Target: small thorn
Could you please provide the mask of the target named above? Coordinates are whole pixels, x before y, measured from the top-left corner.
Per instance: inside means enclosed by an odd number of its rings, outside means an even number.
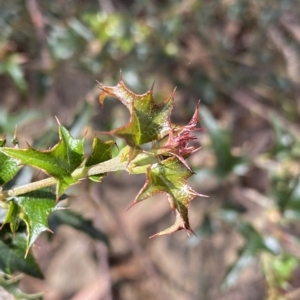
[[[17,130],[18,128],[16,124],[14,131],[14,138],[16,138],[17,134]]]
[[[25,258],[24,256],[25,260],[29,252],[29,248],[27,248],[25,254]]]
[[[152,239],[159,236],[160,235],[156,233],[156,234],[153,235],[148,238],[151,239]]]
[[[177,87],[175,87],[171,95],[173,97],[174,96],[177,89]]]
[[[195,196],[208,198],[210,197],[207,195],[202,194],[195,192]]]
[[[103,84],[97,80],[95,80],[98,84],[99,85],[98,88],[102,90],[103,88]]]
[[[55,116],[55,118],[59,126],[61,126],[60,121],[59,121],[57,116]]]
[[[84,133],[83,137],[86,137],[88,133],[88,129],[86,129],[86,131]]]
[[[135,201],[133,201],[126,210],[126,212],[130,209],[136,204],[138,203]]]
[[[54,232],[49,228],[46,229],[46,230],[51,233],[54,234]]]
[[[190,236],[189,232],[190,233],[191,233],[196,237],[199,239],[199,238],[195,232],[190,228],[186,229],[185,230],[188,236]]]
[[[12,142],[17,149],[19,144],[17,137],[17,129],[18,129],[16,124],[14,131],[14,136],[13,134]]]
[[[121,68],[120,71],[120,81],[123,81],[122,72]]]
[[[155,82],[154,80],[150,89],[150,91],[152,94],[154,89],[155,83]]]

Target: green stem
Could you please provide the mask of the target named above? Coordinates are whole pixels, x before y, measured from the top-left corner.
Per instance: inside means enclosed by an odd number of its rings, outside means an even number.
[[[128,161],[121,161],[121,157],[119,156],[104,162],[88,167],[82,167],[75,170],[71,175],[76,179],[82,179],[93,175],[110,172],[113,172],[121,170],[127,170]],[[50,177],[42,180],[31,183],[8,190],[0,192],[0,201],[4,201],[5,199],[23,194],[43,188],[51,186],[57,183],[57,181],[54,177]]]
[[[128,165],[127,159],[124,162],[122,152],[118,156],[107,161],[88,167],[81,167],[77,169],[72,173],[72,177],[78,180],[83,179],[90,176],[104,173],[113,172],[123,170],[127,170],[131,174],[138,174],[145,173],[149,165],[137,166],[135,168],[135,162],[138,162],[148,157],[149,157],[149,153],[141,153]],[[57,179],[50,177],[45,179],[34,182],[8,190],[2,191],[0,193],[0,201],[4,202],[6,199],[37,190],[57,184]]]

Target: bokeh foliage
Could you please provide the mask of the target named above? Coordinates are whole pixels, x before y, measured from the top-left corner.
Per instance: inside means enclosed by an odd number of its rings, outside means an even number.
[[[210,195],[216,205],[207,204],[207,209],[199,212],[204,220],[195,231],[201,239],[190,238],[186,244],[196,245],[203,242],[202,237],[212,237],[225,227],[237,233],[244,241],[238,252],[235,260],[223,274],[222,287],[239,284],[240,272],[254,260],[260,265],[261,277],[265,284],[265,297],[269,299],[284,299],[300,286],[294,279],[298,267],[299,253],[291,250],[291,244],[299,246],[300,184],[300,125],[300,71],[298,65],[300,58],[300,12],[297,1],[287,0],[261,1],[234,0],[145,2],[141,0],[131,1],[38,1],[38,11],[32,11],[31,1],[0,1],[0,76],[6,86],[18,90],[19,103],[31,102],[33,85],[37,91],[32,108],[41,104],[62,64],[71,65],[104,82],[115,82],[118,75],[118,70],[122,69],[124,80],[138,92],[147,91],[155,78],[157,85],[158,98],[177,85],[180,110],[174,112],[176,118],[182,121],[191,117],[197,100],[201,99],[200,113],[207,131],[203,133],[203,153],[208,155],[210,161],[195,163],[194,168],[199,181],[211,179],[214,183],[208,191],[199,191]],[[18,104],[19,111],[15,113],[16,106],[7,107],[6,93],[0,93],[0,134],[12,135],[14,126],[28,123],[28,113],[34,118],[38,117],[31,108],[24,115],[22,105]],[[88,118],[80,119],[78,110],[68,126],[76,132],[77,124],[87,124],[93,110],[86,108]],[[43,26],[38,27],[31,16],[42,15]],[[252,218],[250,203],[258,207],[261,213]],[[114,125],[111,121],[101,127],[112,129]],[[51,129],[48,134],[47,144],[51,139]]]

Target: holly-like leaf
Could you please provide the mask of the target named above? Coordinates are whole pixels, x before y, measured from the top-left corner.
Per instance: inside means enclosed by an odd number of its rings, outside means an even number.
[[[106,96],[113,96],[120,100],[130,110],[130,119],[127,125],[105,133],[125,139],[129,146],[134,147],[159,139],[167,135],[170,129],[169,119],[173,106],[174,91],[164,102],[158,104],[154,101],[153,94],[153,87],[147,93],[140,95],[135,94],[128,89],[122,80],[115,86],[105,86],[100,83],[100,87],[103,91],[99,99],[102,104]]]
[[[43,298],[43,293],[29,294],[22,292],[19,287],[20,281],[21,281],[23,277],[22,275],[12,276],[11,276],[7,274],[1,274],[0,277],[0,286],[2,287],[8,292],[13,295],[15,299],[38,300],[42,300]],[[4,296],[2,292],[0,296],[5,297],[2,299],[6,299],[5,294]],[[11,297],[8,298],[11,299]]]
[[[72,173],[82,162],[84,158],[83,149],[83,139],[74,139],[64,126],[59,126],[59,132],[60,140],[51,150],[39,150],[35,149],[30,146],[26,149],[10,148],[0,148],[0,152],[20,161],[23,164],[38,168],[57,179],[57,197],[63,193],[68,186],[77,182],[77,180],[72,177]]]
[[[128,89],[121,78],[119,82],[116,86],[105,86],[101,83],[99,83],[100,88],[102,91],[101,96],[100,94],[99,101],[102,106],[104,102],[104,101],[107,96],[111,96],[116,98],[120,100],[129,110],[132,108],[131,104],[133,103],[135,99],[138,95],[137,95]]]
[[[86,168],[87,167],[98,164],[105,161],[106,161],[112,158],[111,151],[112,146],[116,143],[113,141],[108,141],[104,142],[100,140],[101,139],[95,137],[93,141],[92,150],[91,154],[90,155],[87,159],[85,163]],[[99,182],[103,179],[102,178],[107,174],[100,174],[94,175],[89,177],[92,181]]]
[[[51,231],[48,227],[48,218],[49,214],[56,210],[55,205],[55,195],[47,190],[40,190],[32,192],[26,194],[14,197],[12,200],[14,204],[10,204],[19,208],[14,210],[20,211],[19,216],[25,223],[27,228],[27,253],[29,249],[41,233],[46,230]]]
[[[68,225],[76,229],[85,233],[91,237],[95,239],[99,240],[103,242],[108,246],[109,242],[108,236],[103,232],[96,228],[93,224],[91,220],[85,218],[80,214],[71,210],[66,209],[57,211],[50,215],[49,220],[49,226],[54,234],[60,225]]]
[[[18,161],[0,152],[0,186],[12,179],[19,170],[21,167]],[[0,139],[0,147],[4,147],[6,142],[6,140],[4,139]]]
[[[13,234],[15,234],[18,228],[20,222],[19,216],[20,212],[20,208],[15,202],[11,201],[9,203],[8,209],[6,213],[5,218],[2,225],[9,223],[10,224],[10,228]]]
[[[177,157],[171,157],[163,161],[155,164],[148,168],[146,183],[137,196],[131,206],[157,193],[166,193],[172,210],[175,211],[176,217],[175,224],[169,228],[150,237],[153,237],[168,234],[184,229],[193,233],[192,229],[190,227],[188,216],[188,208],[191,201],[197,196],[207,197],[202,195],[193,190],[188,184],[186,180],[193,174]]]
[[[18,233],[12,238],[9,233],[5,233],[5,239],[0,239],[0,268],[3,272],[8,274],[12,274],[16,271],[20,271],[34,277],[38,278],[43,279],[43,275],[39,267],[31,253],[29,252],[25,259],[26,251],[27,253],[26,239],[23,234]]]
[[[41,233],[46,230],[51,231],[48,227],[48,218],[49,214],[56,210],[55,206],[56,198],[54,194],[48,190],[44,189],[28,193],[20,196],[16,196],[11,200],[3,223],[10,223],[11,230],[14,234],[18,227],[19,223],[19,219],[21,219],[25,222],[27,229],[27,248],[26,255],[29,249]]]

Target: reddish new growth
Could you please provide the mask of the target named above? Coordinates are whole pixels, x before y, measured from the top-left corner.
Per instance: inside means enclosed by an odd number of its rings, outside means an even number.
[[[187,180],[193,173],[185,159],[199,149],[198,137],[194,133],[202,129],[197,127],[199,119],[199,102],[197,105],[193,117],[187,125],[183,126],[172,124],[170,117],[173,106],[174,91],[165,101],[159,104],[154,101],[153,94],[153,87],[147,93],[139,95],[134,93],[127,88],[121,78],[119,82],[116,86],[108,86],[100,85],[102,93],[99,99],[102,104],[106,96],[113,96],[120,100],[130,111],[130,119],[127,125],[121,127],[106,133],[123,138],[130,147],[128,160],[128,164],[141,153],[150,154],[151,159],[154,157],[158,158],[151,164],[143,167],[147,177],[145,184],[130,207],[139,202],[159,193],[163,193],[167,195],[169,201],[172,209],[176,215],[175,223],[171,227],[152,236],[153,237],[172,233],[182,229],[193,233],[189,223],[188,214],[189,203],[197,196],[206,197],[196,192],[188,185]],[[142,145],[152,142],[152,148],[147,151],[143,151]],[[131,167],[127,169],[131,173]],[[143,168],[140,164],[139,168]]]
[[[192,132],[202,130],[202,128],[197,128],[197,124],[199,120],[199,110],[200,100],[197,105],[193,116],[189,123],[185,126],[176,127],[172,127],[171,121],[169,119],[170,128],[169,135],[168,139],[164,145],[162,145],[161,149],[166,150],[170,154],[175,156],[190,170],[191,170],[189,166],[185,160],[185,158],[197,151],[201,148],[198,143],[192,144],[191,146],[191,142],[198,140],[198,137],[194,136]]]

